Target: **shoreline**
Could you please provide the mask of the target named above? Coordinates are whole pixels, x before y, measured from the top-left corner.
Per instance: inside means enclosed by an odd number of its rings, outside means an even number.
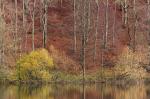
[[[150,84],[150,79],[131,79],[125,80],[127,79],[118,80],[114,80],[115,79],[111,80],[103,80],[99,81],[101,80],[97,81],[47,81],[33,80],[25,81],[13,80],[15,81],[6,80],[4,81],[0,80],[0,84],[4,84],[17,85],[41,85],[56,84],[72,84],[77,85],[75,84],[79,85],[82,84],[82,85],[86,84],[84,85],[89,84],[105,84],[120,85],[131,85],[139,83]]]

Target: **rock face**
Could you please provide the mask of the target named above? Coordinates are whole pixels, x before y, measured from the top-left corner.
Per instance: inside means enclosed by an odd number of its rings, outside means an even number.
[[[108,35],[108,43],[109,47],[104,52],[101,48],[103,41],[103,35],[105,32],[105,9],[106,7],[104,1],[100,1],[99,20],[98,29],[97,44],[96,42],[97,51],[95,63],[93,63],[94,38],[95,30],[95,21],[97,13],[96,6],[94,0],[91,0],[91,29],[89,33],[89,38],[88,43],[86,49],[86,68],[88,69],[95,70],[101,66],[102,54],[103,52],[103,56],[104,64],[105,64],[109,66],[114,66],[114,62],[116,61],[116,56],[121,53],[123,48],[131,44],[128,44],[133,41],[132,36],[133,38],[133,28],[134,24],[133,19],[133,8],[132,3],[129,3],[129,7],[128,20],[129,21],[128,28],[127,27],[123,27],[122,22],[122,17],[121,13],[122,13],[119,7],[119,5],[117,5],[116,21],[115,32],[115,44],[116,45],[112,46],[112,36],[114,17],[115,8],[114,5],[114,0],[109,0],[109,5],[108,16],[109,14],[108,22],[109,26],[107,27],[109,28]],[[73,17],[73,0],[62,0],[62,3],[60,2],[61,0],[52,0],[52,1],[48,8],[48,28],[47,47],[49,50],[49,46],[52,45],[57,49],[61,51],[68,57],[80,64],[81,60],[80,56],[81,52],[81,41],[82,43],[81,36],[82,32],[78,31],[77,32],[77,51],[75,54],[73,51],[73,29],[74,24]],[[136,31],[136,36],[137,38],[136,43],[140,46],[144,46],[147,42],[147,38],[146,29],[148,28],[146,7],[146,3],[142,0],[138,0],[136,5],[137,17],[138,17]],[[32,42],[31,44],[32,36],[32,23],[30,15],[28,15],[27,20],[26,26],[27,32],[27,40],[25,33],[22,32],[22,1],[20,0],[18,3],[18,20],[19,18],[18,24],[19,28],[18,32],[23,34],[20,35],[23,40],[23,41],[27,41],[26,49],[25,46],[25,42],[22,42],[22,46],[24,51],[31,51],[32,49]],[[35,47],[38,48],[42,47],[42,34],[40,21],[40,13],[39,9],[40,7],[39,0],[37,0],[36,10],[35,29]],[[12,14],[13,16],[15,11],[14,8],[14,1],[10,0],[5,0],[5,20],[8,25],[10,25],[12,20]],[[145,68],[149,71],[150,70],[150,66]],[[12,33],[12,30],[8,32]],[[31,4],[32,4],[32,0],[31,0]],[[132,0],[128,1],[132,2]]]

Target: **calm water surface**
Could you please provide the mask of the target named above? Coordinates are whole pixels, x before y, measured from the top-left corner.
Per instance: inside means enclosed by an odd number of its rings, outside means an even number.
[[[86,86],[80,85],[51,85],[37,86],[33,85],[23,86],[5,85],[0,85],[0,99],[150,99],[150,85],[138,84],[139,85],[125,86],[127,87],[121,86],[103,85],[99,84],[95,85],[95,84],[93,85],[84,85]]]

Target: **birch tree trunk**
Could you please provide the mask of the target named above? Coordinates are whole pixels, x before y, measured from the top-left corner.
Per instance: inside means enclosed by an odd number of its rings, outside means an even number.
[[[99,19],[99,0],[96,0],[97,10],[96,23],[96,28],[94,42],[94,58],[93,59],[94,63],[95,63],[97,51],[96,45],[97,47],[97,37],[98,33]]]
[[[44,17],[43,22],[43,47],[46,48],[47,36],[47,11],[48,5],[47,0],[43,0],[44,12],[43,10],[44,14],[43,12],[43,19]]]
[[[134,17],[134,21],[133,34],[133,50],[135,53],[136,47],[136,33],[137,23],[137,19],[136,6],[136,0],[134,0],[133,3],[133,11]]]
[[[86,0],[83,0],[83,17],[82,20],[83,28],[82,32],[83,30],[82,37],[82,60],[83,74],[83,82],[85,82],[85,55],[86,41],[85,43],[86,39],[85,41],[86,37],[85,39],[86,35],[86,29],[85,31],[86,22],[85,24],[86,11],[85,13],[86,9]]]
[[[115,8],[113,21],[113,33],[112,44],[114,48],[115,45],[115,41],[116,29],[116,18],[117,6],[116,2],[114,3],[115,5],[114,4]]]
[[[82,0],[82,4],[79,6],[83,7],[80,9],[82,14],[81,17],[81,25],[82,23],[81,28],[81,36],[82,40],[81,45],[82,43],[81,50],[81,63],[82,61],[81,65],[82,63],[83,77],[83,82],[85,82],[85,76],[86,66],[85,68],[86,64],[86,60],[85,57],[86,59],[85,55],[86,57],[86,52],[87,40],[88,36],[87,36],[89,32],[89,10],[90,12],[89,7],[90,0]]]
[[[18,1],[16,0],[15,1],[15,44],[14,45],[15,55],[17,51],[17,44],[18,40],[17,42],[18,34],[18,7],[17,9],[18,5]]]
[[[109,18],[108,14],[109,4],[109,0],[106,0],[106,4],[105,15],[105,29],[104,42],[104,48],[107,48],[107,44],[108,42],[107,43],[108,39],[108,32],[109,26],[108,22]]]
[[[26,51],[27,49],[27,42],[28,36],[26,27],[27,21],[26,19],[27,15],[26,16],[27,12],[27,6],[28,8],[27,4],[28,6],[28,0],[23,0],[23,32],[25,35],[25,47],[24,47]]]
[[[148,27],[148,32],[147,30],[148,36],[148,46],[149,50],[148,48],[149,52],[149,55],[148,53],[149,60],[150,58],[150,0],[147,0],[147,15]],[[149,61],[149,66],[150,64],[150,60]]]
[[[76,34],[77,30],[75,29],[77,29],[77,25],[76,14],[77,16],[76,11],[76,0],[74,0],[74,52],[78,51],[77,50],[77,32]]]
[[[2,19],[2,0],[0,0],[0,66],[4,65],[3,64],[2,57],[3,59],[3,52],[2,54],[3,50],[3,34],[1,30],[2,30],[2,21],[1,23]]]
[[[124,26],[126,27],[127,26],[128,16],[128,7],[127,0],[124,0],[124,15],[125,13],[124,18]]]
[[[32,49],[34,52],[35,48],[35,42],[34,44],[35,37],[35,10],[36,0],[33,1],[33,6],[32,19]]]

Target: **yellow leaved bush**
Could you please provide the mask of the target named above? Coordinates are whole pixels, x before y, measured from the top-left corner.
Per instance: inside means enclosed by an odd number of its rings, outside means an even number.
[[[126,47],[128,48],[125,48],[120,56],[118,56],[118,60],[115,67],[115,71],[116,75],[120,75],[119,76],[121,75],[123,78],[123,76],[127,76],[131,78],[132,79],[143,79],[145,77],[146,73],[145,69],[139,64],[144,61],[146,59],[144,55],[142,54],[144,53],[138,53],[140,52],[136,53],[138,52],[133,52],[130,48]]]
[[[18,60],[17,65],[17,76],[19,80],[49,80],[51,79],[51,75],[50,72],[54,67],[53,58],[51,57],[46,49],[38,49],[40,50],[33,51],[30,53],[26,55],[25,55]]]

